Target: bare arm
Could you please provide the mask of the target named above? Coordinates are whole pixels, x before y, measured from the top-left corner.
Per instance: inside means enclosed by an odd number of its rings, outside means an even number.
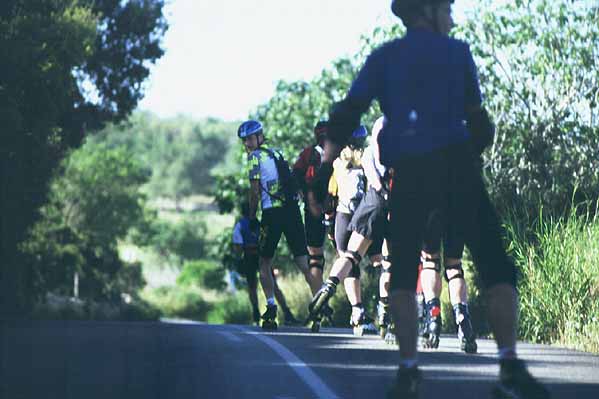
[[[260,198],[260,180],[250,180],[249,204],[249,219],[256,219],[256,215]]]

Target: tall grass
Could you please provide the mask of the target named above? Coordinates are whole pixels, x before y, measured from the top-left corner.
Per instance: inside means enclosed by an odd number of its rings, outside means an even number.
[[[521,338],[535,342],[551,343],[599,353],[599,219],[596,213],[578,207],[571,210],[569,214],[562,218],[546,218],[541,215],[532,221],[517,217],[514,212],[507,217],[507,229],[512,252],[520,272],[519,290],[520,298],[520,334]]]

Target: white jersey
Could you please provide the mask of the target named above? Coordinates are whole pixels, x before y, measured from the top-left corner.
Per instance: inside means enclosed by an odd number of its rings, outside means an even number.
[[[362,167],[354,167],[348,168],[346,163],[338,159],[333,163],[334,171],[333,178],[335,179],[337,187],[338,207],[335,209],[339,212],[350,214],[354,212],[365,193],[366,189],[366,179]]]
[[[384,175],[386,171],[386,167],[380,163],[377,154],[378,145],[369,145],[364,151],[362,158],[362,165],[365,174],[368,181],[368,186],[372,188],[372,182],[377,180],[382,182],[381,180]]]

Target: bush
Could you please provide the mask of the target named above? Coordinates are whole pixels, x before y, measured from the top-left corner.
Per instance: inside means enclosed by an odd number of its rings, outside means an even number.
[[[89,300],[86,301],[74,298],[48,294],[44,301],[36,304],[31,315],[33,319],[44,320],[87,320],[106,321],[110,320],[137,321],[157,320],[160,316],[160,312],[157,308],[142,300],[136,299],[128,303],[123,302],[119,303],[101,302]]]
[[[510,216],[508,225],[514,254],[518,268],[521,273],[519,284],[520,302],[520,334],[522,338],[536,342],[556,343],[585,350],[598,351],[599,318],[599,265],[597,261],[599,253],[599,218],[589,214],[596,214],[595,208],[585,215],[578,207],[562,218],[544,218],[542,214],[533,222],[518,220]]]
[[[142,297],[151,305],[159,309],[163,316],[179,318],[184,318],[196,320],[206,320],[206,316],[213,306],[209,302],[205,300],[197,289],[190,287],[183,287],[166,286],[152,289],[147,289],[142,292]]]
[[[236,295],[230,296],[221,301],[215,303],[213,309],[208,313],[207,320],[209,323],[218,324],[252,324],[252,316],[251,309],[247,295],[239,291]]]
[[[224,279],[225,275],[225,270],[214,262],[206,260],[189,261],[185,263],[183,269],[177,279],[177,284],[183,286],[189,287],[194,286],[199,286],[210,289],[217,290],[222,290],[226,288],[226,283]]]

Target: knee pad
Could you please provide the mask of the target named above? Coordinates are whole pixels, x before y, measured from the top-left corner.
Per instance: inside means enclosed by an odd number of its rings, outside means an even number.
[[[322,271],[324,269],[324,265],[325,261],[324,255],[309,255],[309,268],[314,268],[318,269]]]
[[[361,275],[361,271],[359,266],[357,265],[353,265],[353,263],[350,272],[348,273],[348,277],[350,278],[354,278],[359,279]]]
[[[458,279],[464,279],[464,272],[462,267],[462,263],[457,263],[459,264],[451,265],[446,265],[445,267],[445,271],[444,275],[445,279],[448,284],[451,280]],[[447,270],[457,270],[458,272],[457,274],[450,278],[448,276]]]
[[[423,257],[421,257],[422,266],[422,270],[433,270],[438,273],[440,273],[441,267],[441,259],[439,258],[430,259],[426,259]]]
[[[359,265],[362,259],[361,255],[358,252],[354,251],[346,251],[344,254],[344,258],[348,259],[351,263],[352,267],[348,276],[348,277],[359,278],[360,276],[360,270]]]
[[[359,266],[360,261],[361,263],[362,257],[358,252],[354,251],[346,251],[343,256],[351,262],[353,268],[354,267]]]

